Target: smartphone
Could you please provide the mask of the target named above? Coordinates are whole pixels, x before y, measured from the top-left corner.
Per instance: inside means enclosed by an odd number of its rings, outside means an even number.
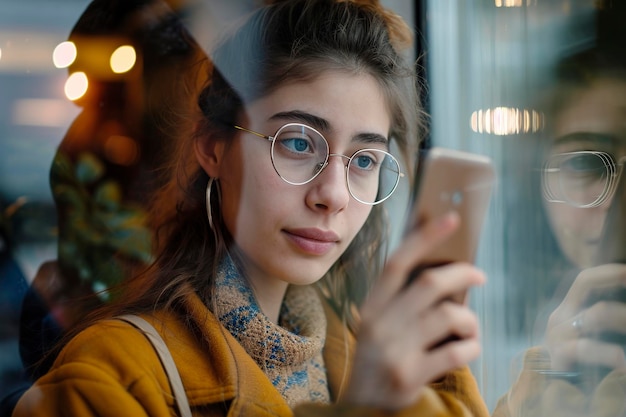
[[[416,227],[428,220],[442,215],[453,210],[460,216],[460,224],[456,231],[438,248],[429,254],[427,258],[412,274],[412,279],[424,269],[459,261],[474,263],[482,228],[484,223],[496,177],[492,161],[486,156],[447,148],[433,147],[423,152],[418,163],[416,188],[413,194],[412,207],[407,224],[407,231]]]

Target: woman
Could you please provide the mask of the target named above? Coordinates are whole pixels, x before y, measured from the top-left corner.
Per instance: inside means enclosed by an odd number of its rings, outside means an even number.
[[[194,415],[377,415],[486,415],[486,409],[466,364],[479,354],[477,319],[468,307],[445,299],[484,281],[483,274],[471,265],[455,264],[429,270],[407,285],[407,277],[429,250],[443,243],[459,222],[452,213],[411,232],[382,268],[386,234],[383,201],[391,195],[401,177],[398,164],[388,151],[393,140],[408,163],[412,160],[419,114],[413,67],[404,61],[401,47],[411,36],[402,20],[374,2],[343,2],[327,0],[280,1],[256,11],[238,30],[222,41],[213,54],[208,83],[199,96],[200,117],[194,124],[194,132],[182,140],[169,187],[163,190],[155,207],[157,230],[157,258],[153,268],[129,283],[120,302],[99,318],[131,313],[140,315],[155,326],[171,351]],[[165,374],[145,336],[121,320],[99,320],[69,342],[50,371],[20,400],[14,415],[172,415],[174,404]],[[457,340],[439,345],[454,334]]]
[[[607,225],[608,210],[615,210],[623,199],[623,164],[626,157],[626,139],[623,134],[626,85],[626,66],[621,62],[621,52],[594,50],[580,55],[578,63],[586,59],[585,83],[569,90],[569,105],[563,107],[555,120],[556,138],[551,147],[544,183],[546,191],[546,208],[551,225],[562,251],[580,271],[562,303],[552,314],[548,323],[547,339],[553,359],[553,366],[562,370],[570,370],[578,364],[607,367],[613,369],[626,367],[626,359],[623,349],[626,339],[626,299],[620,299],[619,292],[623,292],[626,273],[625,259],[616,252],[623,248],[625,231],[621,222],[623,211],[614,215]],[[614,332],[623,336],[612,343],[597,335],[607,332]]]
[[[626,370],[626,267],[624,255],[624,202],[626,197],[623,166],[626,155],[624,112],[626,105],[626,66],[621,49],[622,41],[614,48],[603,44],[578,53],[562,61],[558,68],[559,82],[552,99],[550,131],[554,135],[547,148],[542,177],[545,210],[549,224],[562,255],[576,271],[572,276],[561,279],[562,293],[554,296],[559,302],[545,323],[545,346],[530,349],[525,355],[524,368],[515,386],[496,408],[495,415],[541,416],[546,415],[584,415],[625,416]]]

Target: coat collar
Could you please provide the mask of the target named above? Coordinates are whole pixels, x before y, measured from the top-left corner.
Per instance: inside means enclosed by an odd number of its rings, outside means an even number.
[[[156,313],[154,324],[170,349],[174,360],[178,368],[191,406],[198,406],[224,403],[236,416],[240,413],[258,415],[289,415],[290,408],[257,364],[208,309],[196,294],[192,293],[186,297],[177,313]],[[324,357],[332,401],[339,399],[350,373],[349,360],[354,350],[355,342],[354,338],[328,304],[323,302],[328,323],[326,343],[324,347]]]

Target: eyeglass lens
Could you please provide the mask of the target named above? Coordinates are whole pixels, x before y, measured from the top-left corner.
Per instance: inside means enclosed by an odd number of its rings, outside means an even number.
[[[276,171],[286,182],[296,185],[304,184],[315,178],[326,165],[329,157],[329,146],[324,137],[314,130],[304,125],[296,124],[289,124],[284,126],[276,133],[271,150],[272,161]],[[385,151],[376,149],[364,149],[356,152],[349,160],[347,170],[347,182],[348,190],[355,199],[366,204],[375,204],[389,197],[398,184],[400,173],[399,165],[396,159]]]
[[[581,151],[560,154],[552,156],[547,163],[544,172],[544,187],[549,200],[569,203],[581,207],[588,207],[600,205],[607,199],[611,197],[612,190],[615,186],[616,172],[617,168],[614,160],[609,153],[590,151]]]

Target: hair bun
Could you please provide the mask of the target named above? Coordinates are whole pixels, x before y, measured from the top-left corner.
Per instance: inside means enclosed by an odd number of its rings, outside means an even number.
[[[396,50],[403,50],[411,47],[413,43],[413,33],[411,29],[404,19],[399,15],[381,4],[380,0],[336,0],[339,1],[348,1],[370,8],[382,17],[386,24],[390,39]]]

